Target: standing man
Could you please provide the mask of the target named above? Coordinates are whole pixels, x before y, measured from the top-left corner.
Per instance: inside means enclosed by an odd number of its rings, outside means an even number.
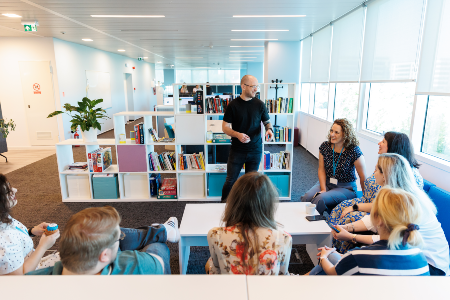
[[[242,92],[240,96],[230,102],[224,115],[222,129],[224,133],[232,137],[232,144],[227,163],[227,177],[222,192],[222,202],[226,202],[227,197],[243,166],[245,163],[245,173],[247,173],[258,170],[261,160],[262,154],[261,121],[265,128],[266,138],[270,141],[273,137],[273,130],[266,107],[263,102],[255,97],[259,87],[257,79],[253,76],[249,75],[244,75],[241,80],[241,84]]]

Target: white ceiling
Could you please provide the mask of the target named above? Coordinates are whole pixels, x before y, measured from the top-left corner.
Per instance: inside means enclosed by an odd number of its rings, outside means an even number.
[[[263,46],[265,41],[231,41],[231,39],[278,39],[278,41],[297,41],[361,4],[363,0],[230,0],[226,1],[210,0],[167,0],[163,1],[115,0],[0,0],[0,36],[20,36],[53,37],[133,58],[148,57],[146,61],[154,63],[161,61],[156,68],[166,68],[167,65],[174,64],[176,68],[207,67],[217,67],[218,62],[222,68],[246,68],[246,62],[237,62],[229,61],[239,59],[244,60],[246,55],[250,61],[263,62],[263,48],[233,48],[229,46]],[[2,13],[12,13],[22,16],[22,20],[35,20],[40,23],[35,33],[25,33],[20,18],[2,17]],[[90,16],[95,14],[110,15],[164,15],[166,18],[94,18]],[[307,15],[301,18],[233,18],[232,15]],[[283,29],[289,32],[231,32],[238,29],[243,30]],[[81,38],[91,38],[94,42],[83,42]],[[231,51],[258,51],[256,52],[229,52]],[[203,57],[197,59],[177,57]],[[125,49],[125,52],[118,52],[117,49]]]

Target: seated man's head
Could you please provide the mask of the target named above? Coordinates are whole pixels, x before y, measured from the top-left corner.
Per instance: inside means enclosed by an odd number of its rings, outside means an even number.
[[[83,274],[94,274],[99,272],[116,258],[119,246],[119,240],[121,234],[119,224],[121,219],[116,209],[110,206],[107,206],[99,208],[97,207],[85,209],[75,214],[71,217],[66,225],[62,234],[59,248],[62,263],[64,268],[72,273]]]

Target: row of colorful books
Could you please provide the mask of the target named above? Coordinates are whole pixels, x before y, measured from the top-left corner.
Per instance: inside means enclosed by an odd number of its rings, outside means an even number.
[[[229,97],[225,98],[221,98],[218,96],[215,97],[210,97],[206,98],[206,109],[207,113],[225,113],[227,107],[232,99]]]
[[[134,125],[134,138],[132,133],[131,135],[131,139],[132,141],[134,140],[136,144],[143,144],[145,143],[144,134],[143,123],[139,123],[139,124]]]
[[[158,142],[159,140],[158,135],[155,129],[151,128],[148,129],[149,133],[150,139],[152,142]]]
[[[268,99],[270,100],[265,100],[265,103],[268,113],[292,113],[293,111],[293,98],[284,98],[280,97],[276,100]]]
[[[169,171],[176,170],[175,153],[176,152],[164,152],[158,155],[158,153],[154,152],[150,152],[148,155],[149,167],[151,171]]]
[[[203,152],[199,152],[199,154],[179,154],[179,155],[180,170],[193,170],[200,169],[205,170],[205,166]]]
[[[291,142],[292,133],[292,129],[289,127],[281,127],[277,125],[276,124],[273,128],[274,137],[272,140],[272,142]],[[266,141],[268,141],[267,139],[266,137]]]
[[[111,146],[106,148],[100,148],[91,152],[88,153],[88,163],[90,172],[104,172],[107,168],[111,166],[112,162]]]
[[[177,199],[177,182],[176,178],[166,178],[163,180],[161,180],[161,175],[159,174],[151,174],[149,179],[151,196],[157,196],[157,199]]]
[[[290,153],[286,151],[281,151],[278,153],[271,153],[268,151],[264,151],[264,168],[265,170],[274,169],[290,169]]]

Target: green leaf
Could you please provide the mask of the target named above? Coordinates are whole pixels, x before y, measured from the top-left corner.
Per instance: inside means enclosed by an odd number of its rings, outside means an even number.
[[[50,118],[63,113],[62,111],[56,111],[52,113],[51,113],[46,117],[49,118]]]

